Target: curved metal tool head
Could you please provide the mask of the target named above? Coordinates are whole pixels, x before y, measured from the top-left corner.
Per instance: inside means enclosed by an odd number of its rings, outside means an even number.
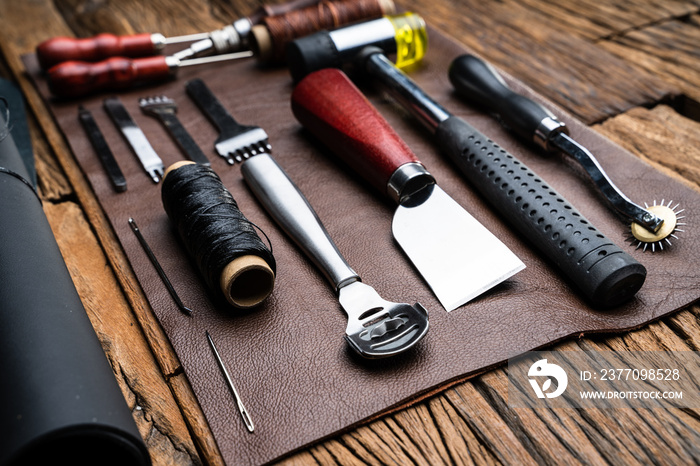
[[[417,303],[413,305],[402,303],[395,303],[383,300],[373,288],[360,282],[355,282],[341,288],[339,299],[348,316],[348,323],[345,338],[352,349],[365,358],[375,359],[393,356],[401,353],[415,346],[427,333],[429,326],[428,311],[421,305]]]

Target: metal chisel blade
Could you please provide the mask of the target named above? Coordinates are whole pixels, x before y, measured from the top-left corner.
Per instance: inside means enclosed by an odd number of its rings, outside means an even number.
[[[400,204],[393,217],[392,228],[395,239],[413,263],[445,309],[451,311],[464,304],[525,268],[523,262],[503,243],[437,185],[430,185]]]
[[[154,182],[158,183],[163,176],[165,168],[162,161],[148,141],[145,135],[132,118],[122,103],[119,98],[109,98],[104,100],[104,108],[129,144],[144,168]]]

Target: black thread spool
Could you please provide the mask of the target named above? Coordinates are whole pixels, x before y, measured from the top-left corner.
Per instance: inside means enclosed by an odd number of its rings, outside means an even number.
[[[161,192],[164,209],[177,231],[189,254],[195,261],[208,286],[216,292],[221,292],[229,303],[238,308],[251,308],[261,303],[273,290],[276,265],[271,251],[262,241],[251,224],[240,211],[235,201],[212,168],[182,160],[166,169]]]

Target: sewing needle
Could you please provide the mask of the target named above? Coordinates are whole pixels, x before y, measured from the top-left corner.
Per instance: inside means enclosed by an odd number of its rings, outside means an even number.
[[[206,335],[217,360],[218,364],[224,375],[229,387],[233,394],[242,418],[249,432],[254,432],[254,425],[247,410],[243,404],[239,395],[222,360],[216,347],[208,331],[206,331]]]
[[[180,310],[190,316],[192,315],[192,310],[185,306],[179,297],[156,258],[145,239],[141,233],[133,218],[129,218],[129,225],[136,236],[142,247],[148,256],[151,262],[164,283],[170,294]]]

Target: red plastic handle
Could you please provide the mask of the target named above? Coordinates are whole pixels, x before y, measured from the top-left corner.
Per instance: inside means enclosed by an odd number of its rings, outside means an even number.
[[[78,39],[66,37],[57,37],[44,41],[36,47],[36,54],[42,69],[46,70],[59,63],[70,61],[95,62],[118,56],[134,58],[149,56],[158,52],[150,33],[131,35],[118,36],[111,34],[103,33],[90,38]]]
[[[65,62],[51,68],[48,72],[48,82],[50,90],[54,96],[72,98],[79,97],[96,92],[110,90],[117,90],[149,82],[162,80],[172,76],[172,71],[163,55],[137,59],[131,59],[116,57],[97,63],[90,63],[74,61]]]
[[[412,162],[419,162],[415,155],[359,90],[341,70],[328,68],[312,73],[299,82],[292,94],[292,110],[298,121],[303,125],[336,154],[383,193],[387,193],[387,184],[391,176],[399,166]]]

